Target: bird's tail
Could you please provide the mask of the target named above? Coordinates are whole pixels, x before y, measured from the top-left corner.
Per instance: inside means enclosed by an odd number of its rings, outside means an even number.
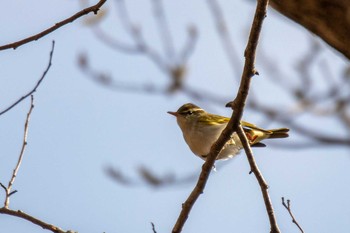
[[[280,128],[278,129],[274,129],[266,130],[271,132],[272,133],[268,134],[268,138],[285,138],[289,136],[288,131],[289,133],[289,129],[287,128]]]
[[[261,140],[272,138],[270,139],[279,138],[285,138],[289,136],[288,131],[289,133],[289,128],[282,128],[265,130],[250,123],[242,121],[243,122],[241,122],[244,128],[244,130],[249,141],[252,146],[264,146],[264,144],[260,142],[263,141]]]

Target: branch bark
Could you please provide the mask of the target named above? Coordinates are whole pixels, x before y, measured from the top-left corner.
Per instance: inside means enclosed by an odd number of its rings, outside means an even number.
[[[304,233],[304,231],[297,221],[296,220],[291,210],[290,200],[287,200],[287,204],[285,201],[284,197],[282,197],[282,205],[285,207],[292,219],[292,222],[297,226],[301,233]]]
[[[27,114],[27,115],[24,128],[24,133],[22,146],[20,154],[16,165],[11,178],[9,182],[7,187],[3,186],[5,185],[0,185],[5,189],[6,193],[6,195],[4,204],[4,208],[8,208],[9,206],[10,196],[16,192],[17,191],[11,191],[13,183],[14,183],[16,177],[22,161],[25,149],[26,149],[27,143],[28,128],[29,124],[30,116],[34,107],[34,99],[32,94],[31,99],[30,108]]]
[[[294,1],[286,0],[271,0],[270,2],[271,6],[282,14],[309,30],[321,38],[332,47],[336,49],[346,57],[350,59],[350,6],[350,0],[292,0]]]
[[[244,147],[245,152],[250,165],[251,170],[254,174],[255,175],[261,189],[267,213],[269,218],[271,230],[269,231],[272,233],[276,233],[280,232],[276,219],[273,208],[272,204],[268,191],[268,185],[258,167],[255,161],[252,150],[251,150],[249,142],[243,129],[242,126],[239,126],[237,133]]]
[[[49,224],[28,214],[27,214],[20,210],[15,211],[4,207],[0,208],[0,214],[5,214],[21,218],[31,222],[34,224],[39,226],[43,228],[51,231],[55,233],[72,233],[72,231],[65,231],[58,227],[51,224]]]
[[[263,20],[266,16],[266,12],[268,4],[268,0],[258,0],[256,10],[245,53],[245,64],[241,79],[240,86],[235,100],[229,104],[234,111],[233,112],[230,120],[217,141],[212,146],[210,152],[207,157],[207,159],[202,167],[202,171],[195,187],[185,202],[182,206],[182,210],[172,231],[173,233],[177,233],[181,232],[184,225],[194,204],[204,189],[210,173],[218,154],[226,143],[231,137],[232,133],[240,129],[240,122],[244,109],[249,90],[251,79],[254,75],[259,73],[255,69],[254,63],[255,65],[256,50],[262,26]],[[267,192],[267,184],[263,182],[265,185],[260,188],[266,192],[263,192],[264,197],[267,195],[266,199],[269,204],[267,208],[271,226],[271,232],[276,233],[280,232],[275,219],[272,205]],[[255,163],[255,169],[253,170],[257,177],[262,176]],[[250,150],[249,143],[248,146],[246,140],[245,148],[246,152]],[[252,158],[251,152],[248,157]]]
[[[100,0],[96,5],[86,8],[82,10],[70,17],[58,23],[57,23],[53,26],[37,34],[21,40],[16,42],[1,46],[0,47],[0,51],[12,48],[15,49],[29,42],[38,40],[43,37],[52,32],[65,25],[74,21],[82,16],[83,16],[93,11],[96,15],[100,8],[107,0]]]

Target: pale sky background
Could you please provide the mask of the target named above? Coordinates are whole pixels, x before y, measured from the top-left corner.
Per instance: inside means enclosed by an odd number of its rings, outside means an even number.
[[[156,66],[143,56],[128,55],[111,49],[96,38],[89,27],[80,19],[35,42],[20,47],[16,50],[0,51],[0,111],[33,88],[47,66],[52,39],[56,41],[52,67],[35,95],[35,106],[30,121],[27,150],[13,188],[19,191],[10,198],[10,209],[19,209],[38,218],[67,230],[71,229],[80,232],[104,232],[111,233],[152,232],[150,221],[154,223],[158,233],[170,232],[181,210],[181,205],[192,191],[195,182],[162,188],[153,188],[142,183],[137,171],[138,167],[144,166],[160,176],[173,174],[180,178],[199,171],[203,162],[193,155],[185,143],[174,118],[165,113],[170,110],[175,111],[184,103],[195,101],[184,94],[165,95],[151,95],[109,90],[91,81],[77,66],[78,53],[88,54],[92,67],[111,75],[115,79],[133,83],[150,83],[165,87],[170,81]],[[272,146],[261,149],[254,149],[256,160],[270,187],[269,190],[281,232],[299,232],[281,203],[282,196],[292,200],[292,209],[297,219],[306,232],[348,232],[350,227],[350,165],[349,148],[335,146],[305,149],[285,149]],[[249,167],[245,154],[241,153],[237,158],[219,164],[218,171],[211,175],[204,193],[194,206],[183,232],[237,232],[242,233],[269,232],[269,223],[258,184],[253,175],[248,175]],[[199,34],[198,43],[189,61],[186,84],[226,97],[228,102],[235,96],[238,84],[235,76],[240,70],[233,73],[217,33],[206,1],[168,1],[164,3],[176,47],[180,49],[185,39],[186,28],[190,23],[197,27]],[[2,1],[0,20],[0,44],[6,44],[37,33],[77,12],[82,6],[73,0],[31,1]],[[258,52],[263,50],[292,80],[297,79],[294,60],[303,57],[313,35],[270,9],[264,25]],[[0,117],[0,182],[7,184],[19,154],[23,135],[23,127],[29,104],[29,98]],[[242,68],[244,47],[255,6],[254,1],[220,1]],[[266,106],[281,106],[281,110],[290,107],[286,95],[268,80],[268,73],[264,70],[258,53],[257,68],[261,75],[253,79],[252,88]],[[129,11],[133,20],[142,26],[147,41],[158,50],[162,48],[152,14],[150,1],[133,1],[128,2]],[[26,233],[49,232],[24,220],[0,214],[0,233]],[[108,8],[108,18],[102,27],[121,40],[127,42],[131,40],[121,28],[116,14],[114,1],[110,1],[102,8]],[[336,122],[305,117],[300,120],[310,121],[309,125],[336,135],[348,133]],[[106,175],[104,168],[112,166],[136,180],[140,181],[140,185],[126,186],[116,182]],[[332,62],[332,71],[336,74],[348,62],[331,49],[326,49],[320,56]],[[266,128],[266,121],[254,111],[246,110],[243,118]],[[218,105],[196,102],[200,106],[218,114],[230,116],[230,110]],[[288,140],[294,142],[303,139],[292,131]],[[271,123],[267,127],[284,127],[279,123]],[[4,192],[0,190],[0,202],[4,201]]]

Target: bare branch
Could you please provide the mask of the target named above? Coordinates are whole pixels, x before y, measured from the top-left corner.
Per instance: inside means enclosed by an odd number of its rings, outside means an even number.
[[[230,120],[217,141],[212,146],[210,152],[207,156],[206,161],[202,167],[202,171],[195,187],[185,202],[182,206],[182,210],[172,231],[173,233],[177,233],[181,232],[184,225],[194,204],[204,189],[210,173],[217,156],[223,147],[230,138],[233,132],[239,130],[240,120],[243,113],[246,100],[248,95],[251,79],[257,72],[254,67],[256,50],[262,26],[263,20],[266,16],[266,12],[268,4],[268,0],[259,0],[257,4],[256,10],[248,42],[245,53],[245,64],[241,80],[240,88],[234,101],[230,104],[233,110],[233,112]],[[271,231],[273,233],[279,233],[280,231],[277,225],[272,208],[269,211],[268,215],[270,219]],[[256,171],[258,173],[258,169]]]
[[[1,208],[0,209],[0,214],[5,214],[21,218],[31,222],[36,225],[55,233],[73,233],[73,231],[65,231],[58,227],[51,224],[49,224],[28,214],[27,214],[20,210],[15,211],[4,207],[3,207]]]
[[[187,34],[188,34],[187,39],[180,53],[179,54],[178,63],[181,64],[186,64],[190,56],[191,56],[194,51],[195,46],[197,42],[198,36],[198,34],[197,30],[195,26],[192,25],[188,27]]]
[[[72,22],[80,17],[92,12],[96,15],[100,8],[106,1],[107,0],[100,0],[96,5],[86,8],[82,10],[70,17],[58,23],[57,23],[53,26],[37,34],[19,41],[12,43],[6,45],[0,46],[0,50],[4,50],[12,48],[15,49],[23,45],[32,41],[36,41],[50,33],[67,24]]]
[[[94,31],[97,37],[107,45],[113,48],[121,51],[127,53],[143,55],[150,59],[155,65],[172,80],[167,89],[166,92],[172,93],[179,90],[183,87],[184,78],[187,70],[187,63],[190,56],[193,52],[197,41],[197,31],[192,25],[187,32],[188,36],[182,48],[179,52],[175,51],[175,48],[172,35],[171,35],[169,26],[167,22],[162,1],[160,0],[153,0],[154,16],[163,46],[164,53],[159,52],[145,40],[143,33],[142,28],[134,23],[131,20],[124,0],[117,0],[116,3],[119,17],[122,25],[125,30],[130,36],[133,41],[129,43],[122,42],[110,36],[99,27],[95,27]]]
[[[243,146],[248,159],[250,165],[251,171],[250,173],[254,173],[261,189],[267,213],[269,217],[271,229],[271,232],[279,232],[279,231],[272,204],[268,191],[268,185],[258,167],[255,161],[250,145],[242,127],[243,126],[239,126],[237,133]]]
[[[133,83],[129,83],[123,82],[113,79],[109,76],[101,72],[95,70],[91,67],[87,56],[83,54],[81,54],[78,58],[78,62],[79,66],[84,73],[92,80],[97,83],[113,90],[132,92],[138,93],[159,94],[167,94],[167,87],[161,88],[163,87],[158,87],[150,83],[141,84]]]
[[[132,23],[132,22],[129,16],[126,5],[124,0],[117,0],[116,3],[118,4],[118,8],[121,22],[122,22],[125,29],[130,35],[134,41],[135,44],[133,49],[130,49],[133,46],[129,46],[128,45],[130,51],[135,51],[139,53],[139,54],[143,54],[149,58],[157,65],[159,69],[166,73],[167,73],[169,66],[168,62],[154,49],[147,43],[143,36],[141,28]],[[122,48],[124,46],[118,46],[117,42],[111,43],[116,47]]]
[[[10,180],[7,187],[0,182],[0,186],[5,190],[5,197],[4,206],[0,208],[0,214],[4,214],[13,216],[24,219],[33,223],[34,224],[51,231],[55,233],[73,233],[73,231],[65,231],[58,227],[47,223],[28,214],[27,214],[20,210],[17,211],[9,209],[10,196],[14,194],[18,191],[16,190],[11,191],[13,185],[17,176],[19,169],[23,159],[24,154],[27,144],[27,140],[29,123],[31,114],[34,107],[34,98],[31,94],[31,101],[29,111],[28,111],[24,127],[24,133],[22,146],[20,154],[16,165],[14,169]]]
[[[2,186],[6,191],[6,195],[4,204],[4,208],[8,208],[9,206],[9,200],[10,196],[16,192],[18,191],[11,191],[13,183],[14,183],[16,177],[22,161],[24,153],[27,143],[28,128],[30,117],[31,114],[34,107],[33,101],[34,101],[33,95],[31,95],[31,102],[29,111],[28,111],[25,123],[24,129],[24,133],[22,147],[17,163],[7,187],[5,189],[2,184]]]
[[[287,203],[285,203],[285,200],[283,196],[282,198],[282,204],[287,210],[292,219],[292,221],[299,229],[302,233],[304,233],[304,232],[300,225],[299,224],[296,220],[291,210],[290,201],[291,200],[287,200]]]
[[[167,58],[168,56],[169,60],[173,60],[175,57],[175,50],[174,45],[173,38],[170,32],[166,17],[164,12],[164,8],[162,0],[152,0],[154,11],[154,16],[158,24],[159,34],[160,34],[166,56]]]
[[[230,34],[226,24],[222,10],[217,0],[208,0],[207,2],[210,10],[212,14],[216,25],[216,29],[218,34],[220,37],[222,44],[224,48],[223,48],[228,58],[230,65],[233,69],[233,74],[238,77],[236,78],[238,79],[240,73],[239,73],[241,69],[239,56],[237,55],[239,54],[236,50],[232,42],[233,41]]]
[[[190,174],[180,177],[176,177],[175,174],[166,174],[161,176],[156,174],[148,168],[144,166],[140,166],[138,169],[138,173],[142,181],[136,180],[132,178],[127,176],[119,169],[111,167],[107,167],[105,170],[107,175],[112,179],[120,184],[129,186],[133,185],[146,185],[150,186],[154,188],[161,188],[178,185],[188,184],[193,182],[197,177],[197,173]]]
[[[155,226],[153,222],[151,222],[152,228],[153,233],[157,233],[157,230],[156,232]]]
[[[263,113],[271,119],[273,119],[280,122],[284,124],[288,127],[293,129],[293,131],[297,132],[303,135],[308,137],[313,140],[323,144],[332,145],[339,145],[349,147],[350,145],[350,138],[348,137],[338,137],[334,135],[330,135],[326,133],[322,133],[315,130],[309,129],[308,127],[300,125],[299,123],[294,123],[290,118],[290,116],[286,116],[279,113],[277,109],[270,108],[260,103],[251,102],[249,106],[251,108]],[[318,146],[318,143],[313,145]]]
[[[49,70],[52,64],[52,59],[55,45],[55,41],[52,41],[52,46],[49,57],[49,62],[42,76],[38,81],[34,88],[29,92],[25,95],[23,96],[10,106],[4,110],[0,112],[0,116],[1,115],[5,113],[14,107],[19,103],[35,92],[45,77]]]

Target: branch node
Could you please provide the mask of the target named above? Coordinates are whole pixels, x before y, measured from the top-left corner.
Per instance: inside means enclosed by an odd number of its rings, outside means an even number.
[[[8,196],[10,197],[12,195],[18,192],[19,191],[15,190],[11,192],[10,192]]]
[[[288,212],[289,214],[292,219],[292,223],[294,223],[299,229],[302,233],[304,233],[303,229],[301,227],[297,221],[296,220],[291,210],[290,201],[288,198],[287,203],[285,201],[284,197],[282,197],[282,204]]]
[[[226,107],[230,107],[234,112],[238,107],[236,98],[235,100],[229,102],[224,106]]]

